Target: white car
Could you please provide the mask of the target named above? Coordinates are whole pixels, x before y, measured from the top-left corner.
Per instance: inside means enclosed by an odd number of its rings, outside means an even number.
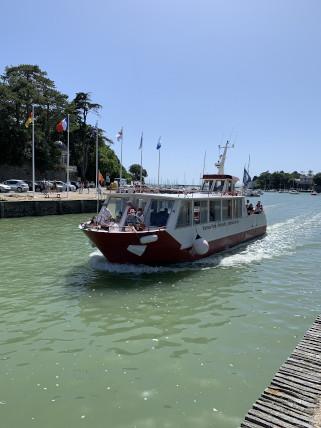
[[[29,189],[29,187],[27,183],[22,180],[11,179],[9,180],[4,181],[4,184],[10,187],[11,190],[18,192],[27,192]]]
[[[68,184],[64,182],[60,181],[56,181],[57,188],[60,189],[61,187],[62,191],[67,191],[67,189],[70,191],[76,191],[76,186],[74,186],[74,185],[70,183]]]
[[[0,184],[0,193],[5,193],[11,191],[11,187],[5,184],[1,183]]]

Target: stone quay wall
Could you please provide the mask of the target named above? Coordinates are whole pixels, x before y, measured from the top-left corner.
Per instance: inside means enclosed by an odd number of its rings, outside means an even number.
[[[42,200],[12,201],[0,201],[0,218],[9,218],[29,216],[36,216],[55,215],[85,213],[96,213],[97,207],[97,200],[93,199],[69,200]],[[103,202],[104,201],[99,200],[99,210]]]

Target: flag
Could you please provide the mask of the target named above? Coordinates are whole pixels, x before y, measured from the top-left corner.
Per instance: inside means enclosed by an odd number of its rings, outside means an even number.
[[[31,124],[33,120],[33,116],[32,112],[31,112],[28,117],[25,123],[25,127],[28,128],[30,124]]]
[[[140,141],[139,150],[141,150],[143,146],[143,132],[142,132]]]
[[[58,133],[62,133],[62,132],[66,131],[66,130],[68,126],[68,122],[67,118],[65,118],[59,122],[56,126],[56,130]]]
[[[161,137],[159,137],[156,148],[158,151],[161,147]]]
[[[121,130],[117,133],[116,137],[117,141],[119,141],[123,139],[123,128],[121,128]]]
[[[98,171],[98,183],[101,185],[103,185],[104,181],[104,178],[100,171]]]
[[[251,182],[251,178],[247,170],[246,169],[245,167],[244,169],[243,178],[243,182],[244,186],[246,186]]]

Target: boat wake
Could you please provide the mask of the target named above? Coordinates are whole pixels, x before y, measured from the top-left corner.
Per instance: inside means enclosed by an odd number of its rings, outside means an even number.
[[[263,238],[250,242],[246,244],[242,244],[226,252],[211,256],[194,262],[163,266],[154,266],[110,263],[104,257],[99,250],[94,251],[90,256],[90,264],[93,269],[113,273],[127,274],[129,273],[138,275],[143,274],[148,274],[172,272],[181,272],[191,270],[204,270],[214,268],[224,268],[258,263],[264,260],[285,256],[293,253],[301,247],[307,244],[315,234],[315,229],[320,229],[321,225],[321,213],[310,216],[300,216],[286,220],[287,221],[268,226],[267,233]]]
[[[304,215],[289,219],[287,221],[268,226],[266,236],[263,238],[250,243],[244,250],[232,254],[228,254],[220,261],[220,266],[227,267],[258,262],[265,260],[284,256],[292,254],[300,248],[304,246],[309,242],[315,233],[315,229],[319,229],[321,225],[321,214],[309,216]]]

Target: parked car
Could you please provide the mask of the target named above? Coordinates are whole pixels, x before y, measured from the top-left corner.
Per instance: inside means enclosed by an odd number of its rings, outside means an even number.
[[[74,184],[68,183],[68,184],[64,182],[60,181],[55,181],[56,185],[57,186],[57,191],[67,191],[67,188],[70,191],[76,191],[76,186],[72,185]],[[60,190],[58,190],[58,189],[62,189]]]
[[[76,188],[77,191],[80,187],[81,185],[81,183],[77,181],[70,181],[70,184],[74,185]]]
[[[45,186],[43,181],[35,181],[35,190],[36,192],[40,192],[44,190]],[[32,191],[33,189],[33,182],[31,181],[25,181],[28,185],[29,186],[29,190]]]
[[[56,181],[48,181],[47,184],[47,188],[52,191],[54,192],[58,192],[59,193],[65,191],[65,187],[63,182],[54,180]]]
[[[11,191],[11,187],[5,184],[1,183],[0,184],[0,193],[5,193]]]
[[[4,181],[4,184],[8,185],[11,189],[11,190],[19,192],[26,192],[30,189],[29,188],[28,184],[24,181],[22,180],[11,179],[9,180]]]

